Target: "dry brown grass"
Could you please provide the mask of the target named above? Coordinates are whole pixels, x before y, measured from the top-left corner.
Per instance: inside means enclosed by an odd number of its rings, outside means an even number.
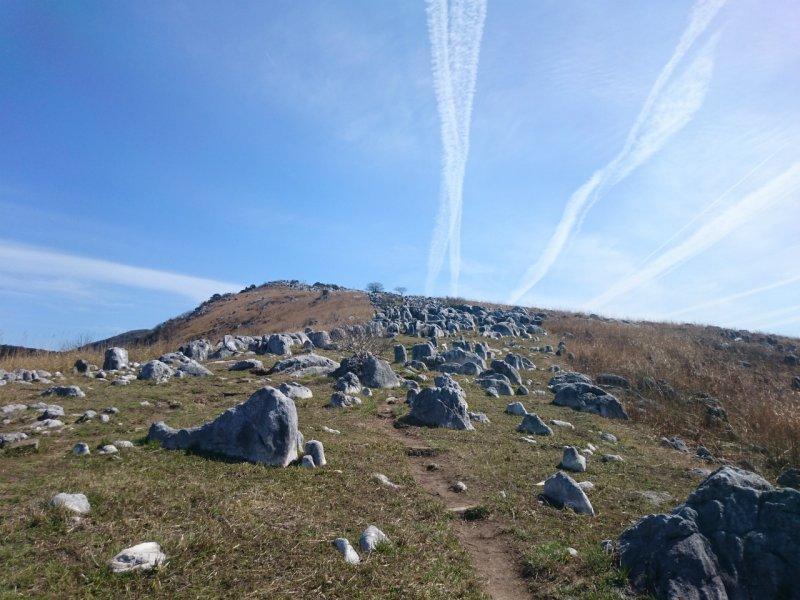
[[[301,330],[306,327],[321,329],[330,329],[369,320],[374,315],[374,309],[366,293],[349,290],[331,290],[325,295],[318,289],[300,289],[282,286],[270,286],[256,288],[223,298],[207,305],[204,310],[185,319],[177,319],[169,323],[158,336],[179,344],[189,340],[205,337],[216,339],[226,334],[249,335]]]
[[[568,367],[594,376],[606,372],[622,375],[630,379],[635,391],[630,395],[628,405],[636,405],[632,416],[651,425],[661,434],[680,434],[717,452],[736,458],[746,458],[755,464],[774,470],[800,462],[800,393],[791,389],[792,369],[783,363],[784,350],[764,343],[764,336],[758,336],[751,341],[733,341],[726,339],[719,328],[661,323],[632,323],[599,320],[578,315],[560,314],[547,321],[544,325],[556,339],[565,339],[568,349],[574,356]],[[705,418],[705,408],[690,398],[698,393],[706,393],[718,399],[728,413],[730,428],[715,425]],[[642,386],[646,378],[665,381],[679,393],[678,397]],[[793,341],[782,339],[783,346]]]
[[[17,368],[34,369],[66,373],[71,372],[75,362],[79,359],[83,359],[91,363],[102,367],[104,356],[104,349],[84,349],[69,350],[61,352],[47,352],[5,356],[0,361],[0,368],[9,371]],[[152,359],[177,348],[174,344],[168,341],[161,341],[151,344],[141,344],[133,346],[126,346],[131,361],[142,362]]]

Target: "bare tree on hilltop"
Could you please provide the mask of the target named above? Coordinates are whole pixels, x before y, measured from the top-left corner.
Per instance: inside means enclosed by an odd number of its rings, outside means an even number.
[[[380,293],[384,292],[384,287],[382,283],[378,282],[371,282],[366,285],[366,290],[371,293]]]

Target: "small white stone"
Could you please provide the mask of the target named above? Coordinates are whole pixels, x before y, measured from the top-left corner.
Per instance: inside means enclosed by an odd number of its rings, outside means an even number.
[[[555,419],[554,419],[549,422],[555,426],[562,428],[574,430],[575,428],[573,424],[569,422]]]
[[[391,489],[399,489],[400,486],[390,481],[387,476],[381,473],[375,473],[372,477],[376,480],[382,485]]]
[[[84,494],[76,493],[77,494],[61,493],[57,493],[50,501],[51,506],[58,508],[63,508],[77,514],[82,515],[89,513],[91,509],[90,504],[87,498]]]
[[[333,429],[326,426],[322,426],[322,429],[324,432],[336,435],[340,435],[341,433],[339,430]]]
[[[119,440],[114,442],[114,446],[118,448],[133,448],[134,444],[130,441],[126,440]]]
[[[389,538],[379,529],[373,525],[369,525],[362,534],[359,540],[359,545],[361,550],[368,553],[374,551],[377,546],[382,543],[388,542]]]
[[[460,493],[466,491],[467,487],[465,483],[461,481],[458,481],[454,483],[452,487],[453,491]]]
[[[118,450],[115,446],[111,444],[107,444],[107,445],[102,446],[98,452],[98,454],[114,454],[118,452]]]
[[[83,442],[75,444],[72,451],[75,455],[79,456],[90,455],[90,450],[88,444]]]
[[[152,542],[145,542],[126,549],[117,554],[108,564],[114,573],[120,573],[138,570],[143,571],[150,570],[166,561],[166,556],[163,552],[159,544]]]
[[[571,547],[568,547],[567,550],[568,554],[572,557],[578,557],[578,553],[579,554],[577,550]]]
[[[332,543],[343,556],[345,561],[350,564],[360,564],[360,557],[346,538],[338,538]]]

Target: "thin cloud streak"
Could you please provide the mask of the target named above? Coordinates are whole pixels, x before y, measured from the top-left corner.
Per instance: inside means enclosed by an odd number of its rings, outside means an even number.
[[[696,57],[677,79],[673,78],[676,68],[727,0],[698,0],[691,13],[688,24],[667,64],[663,67],[629,132],[622,150],[606,165],[594,173],[569,199],[561,219],[539,259],[526,271],[519,284],[511,293],[508,302],[517,303],[547,274],[563,250],[569,238],[581,225],[587,213],[608,189],[619,183],[665,145],[667,141],[687,124],[701,107],[709,87],[714,66],[713,51],[719,35],[712,36]]]
[[[461,223],[464,177],[469,148],[469,135],[481,40],[486,13],[486,0],[428,0],[428,24],[432,55],[432,68],[438,109],[440,117],[443,154],[441,187],[438,213],[429,252],[426,286],[426,293],[430,293],[434,283],[443,268],[445,256],[449,249],[450,293],[457,295],[461,258]]]
[[[27,277],[34,275],[54,278],[60,281],[92,281],[167,292],[186,297],[196,301],[202,301],[217,293],[233,292],[239,290],[244,286],[238,284],[179,274],[171,272],[131,266],[104,260],[83,257],[54,251],[47,249],[21,245],[0,240],[0,273],[23,274]],[[0,290],[6,289],[5,282],[0,281]]]
[[[743,199],[700,227],[682,243],[669,250],[624,280],[614,285],[605,292],[586,303],[586,307],[599,308],[614,299],[635,289],[657,278],[716,244],[732,232],[756,217],[758,213],[766,210],[800,189],[800,162],[796,162],[783,173],[759,189],[747,195]]]
[[[710,211],[716,206],[733,191],[746,181],[770,160],[776,156],[787,145],[783,145],[760,162],[741,178],[727,189],[710,203],[701,211],[696,214],[685,224],[674,233],[641,261],[643,265],[660,252],[667,247],[685,231],[691,227],[696,222]]]
[[[732,294],[727,296],[702,303],[697,304],[678,310],[667,313],[663,318],[672,318],[680,315],[718,306],[734,301],[742,299],[798,282],[800,282],[800,275],[796,275],[773,283],[760,286],[745,291]]]

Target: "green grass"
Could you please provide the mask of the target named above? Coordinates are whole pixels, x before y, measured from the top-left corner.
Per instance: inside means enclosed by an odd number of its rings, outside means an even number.
[[[86,391],[87,398],[50,400],[66,407],[68,428],[42,437],[38,454],[16,457],[0,455],[0,597],[112,598],[157,597],[372,598],[484,598],[479,578],[451,528],[452,515],[413,481],[405,448],[389,434],[376,415],[376,407],[391,395],[403,400],[404,391],[379,390],[361,406],[350,410],[326,410],[332,380],[322,377],[304,381],[314,392],[314,399],[296,401],[304,437],[323,441],[329,463],[325,469],[275,468],[220,461],[142,443],[151,421],[163,420],[175,428],[207,421],[265,384],[277,385],[287,378],[277,377],[270,382],[246,373],[229,373],[213,363],[215,378],[175,380],[161,386],[137,381],[123,387],[77,377],[67,377]],[[533,596],[541,598],[616,598],[625,592],[624,577],[598,548],[600,540],[617,537],[626,526],[644,514],[668,510],[698,484],[687,470],[702,463],[659,446],[657,438],[640,426],[609,421],[550,405],[551,395],[517,398],[547,421],[553,417],[573,422],[575,431],[555,428],[555,435],[534,445],[522,443],[515,429],[521,418],[503,414],[509,398],[491,399],[465,377],[457,377],[467,391],[470,409],[486,412],[492,422],[471,432],[425,429],[421,432],[453,477],[464,481],[478,507],[472,517],[500,522],[512,535],[505,535],[528,575]],[[592,480],[597,487],[589,495],[598,515],[593,519],[548,507],[538,502],[536,483],[555,472],[564,444],[583,446],[589,441],[601,449],[577,480]],[[145,540],[161,543],[169,563],[150,575],[111,575],[105,564],[117,551]],[[362,530],[371,523],[382,529],[392,540],[356,567],[347,566],[330,542],[343,535],[355,545]],[[46,507],[50,496],[61,491],[86,493],[92,505],[92,514],[80,523]],[[35,402],[42,386],[8,385],[0,389],[0,404]],[[110,405],[121,409],[108,425],[95,421],[72,425],[77,415],[90,408],[99,411]],[[136,441],[138,446],[111,457],[95,454],[97,445],[120,439]],[[668,491],[675,501],[656,508],[636,492],[646,490]],[[523,374],[534,381],[531,389],[543,389],[547,378],[545,357],[533,354],[540,370]],[[371,478],[380,471],[403,487],[398,491],[386,490]],[[2,431],[22,430],[36,416],[28,410],[18,421],[1,427]],[[92,456],[73,457],[71,447],[80,440],[90,444]],[[625,463],[601,463],[602,452],[624,455]],[[613,446],[600,440],[599,431],[612,431],[621,441]],[[323,425],[342,431],[340,436],[322,432]],[[566,547],[577,548],[579,557],[568,556]],[[406,406],[399,404],[394,409],[403,415]]]

